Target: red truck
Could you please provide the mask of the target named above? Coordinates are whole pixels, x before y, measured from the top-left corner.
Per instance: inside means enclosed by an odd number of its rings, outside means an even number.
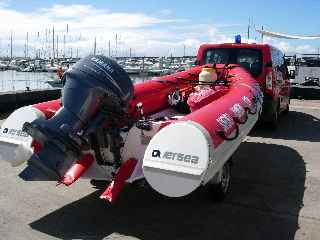
[[[282,113],[288,113],[290,101],[290,86],[289,75],[283,54],[279,49],[267,44],[256,44],[234,43],[225,43],[221,44],[204,44],[200,46],[197,56],[196,65],[202,65],[210,63],[225,64],[237,64],[241,66],[251,73],[254,78],[258,81],[264,93],[264,97],[263,110],[261,118],[262,122],[270,124],[273,128],[277,128],[279,115]]]

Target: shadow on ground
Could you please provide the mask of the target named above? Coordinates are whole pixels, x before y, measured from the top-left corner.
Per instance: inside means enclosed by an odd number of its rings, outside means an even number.
[[[281,116],[277,130],[273,131],[263,126],[259,126],[254,128],[249,135],[255,137],[266,137],[275,139],[296,140],[301,141],[320,142],[320,119],[312,115],[298,111],[290,110],[287,116]]]
[[[4,120],[12,113],[9,112],[0,112],[0,120]]]
[[[30,224],[31,228],[55,237],[66,239],[78,238],[83,239],[102,239],[114,233],[135,237],[139,239],[153,240],[158,239],[199,239],[203,240],[224,239],[293,239],[298,227],[298,215],[301,207],[304,193],[305,173],[305,164],[300,155],[294,150],[288,147],[271,144],[244,142],[234,155],[236,160],[233,170],[233,177],[232,190],[223,203],[214,203],[210,198],[206,188],[200,189],[186,197],[178,199],[168,199],[150,190],[133,188],[128,186],[121,195],[117,204],[111,205],[99,199],[99,190],[85,197],[51,213]]]

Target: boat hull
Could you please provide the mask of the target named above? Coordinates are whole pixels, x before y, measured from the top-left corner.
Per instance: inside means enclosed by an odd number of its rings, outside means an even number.
[[[161,77],[142,83],[134,84],[134,95],[127,109],[128,118],[135,123],[126,130],[121,130],[120,137],[123,141],[121,149],[121,162],[125,163],[129,160],[135,164],[123,164],[132,168],[121,171],[121,166],[117,168],[104,163],[99,162],[96,149],[82,149],[83,153],[91,159],[90,164],[82,164],[82,159],[72,162],[63,168],[68,177],[68,186],[80,177],[99,180],[112,180],[119,179],[123,182],[131,183],[144,178],[157,192],[170,197],[179,197],[189,194],[201,185],[206,184],[216,177],[257,121],[261,113],[263,95],[257,82],[243,69],[238,66],[233,66],[227,69],[228,79],[224,76],[225,80],[215,85],[209,83],[207,88],[200,91],[195,89],[202,67],[197,67],[176,74]],[[4,124],[5,127],[9,122],[14,122],[16,130],[23,131],[23,123],[38,118],[50,119],[60,114],[61,100],[57,100],[29,106],[27,114],[33,117],[26,118],[14,112]],[[40,146],[29,137],[28,144],[24,145],[23,152],[27,149],[29,154],[11,156],[11,159],[6,159],[14,165],[27,161],[33,167],[41,162],[42,151]],[[10,142],[10,138],[2,138],[1,150],[6,144],[8,151],[22,151],[17,148],[24,142],[20,139],[16,142]],[[177,91],[185,106],[188,100],[189,107],[188,112],[182,111],[173,101]],[[112,149],[105,147],[102,151],[105,158],[112,158]],[[110,187],[103,199],[113,199],[117,198],[108,196],[112,191]],[[226,66],[220,66],[220,77],[225,73]],[[119,123],[121,129],[128,128],[128,123]],[[67,179],[61,171],[57,178]],[[117,177],[117,172],[128,178]],[[75,174],[74,179],[69,178]],[[32,115],[32,111],[38,113]],[[34,154],[30,159],[30,153]],[[50,157],[51,161],[56,161]],[[115,182],[115,186],[120,186]],[[38,180],[35,176],[34,180]]]

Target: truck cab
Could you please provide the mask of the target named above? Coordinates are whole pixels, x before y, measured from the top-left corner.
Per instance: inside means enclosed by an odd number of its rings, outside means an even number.
[[[279,49],[267,44],[256,44],[234,43],[224,43],[222,44],[204,44],[200,46],[197,56],[197,64],[201,65],[208,64],[238,64],[249,72],[257,80],[261,87],[264,94],[263,113],[262,111],[261,121],[270,124],[273,128],[277,127],[279,114],[289,112],[290,94],[290,85],[289,76],[284,57],[284,54]]]

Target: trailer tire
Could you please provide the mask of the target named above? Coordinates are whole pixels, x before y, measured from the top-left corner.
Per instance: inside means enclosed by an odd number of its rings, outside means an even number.
[[[279,103],[275,103],[277,104],[274,104],[273,109],[271,121],[269,123],[270,128],[274,130],[276,130],[278,126],[279,122]]]
[[[288,103],[286,109],[283,110],[283,114],[286,115],[289,113],[290,109],[289,105]]]
[[[225,163],[222,169],[220,180],[218,183],[211,184],[210,187],[210,194],[212,194],[213,199],[217,201],[221,201],[224,200],[228,193],[229,193],[231,185],[231,164],[229,161]]]

